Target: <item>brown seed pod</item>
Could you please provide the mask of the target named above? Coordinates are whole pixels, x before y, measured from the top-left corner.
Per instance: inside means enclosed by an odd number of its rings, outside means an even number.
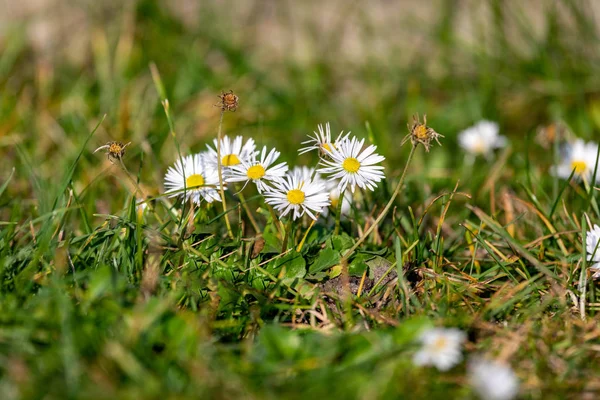
[[[220,107],[224,111],[236,111],[238,104],[238,100],[239,100],[238,96],[234,94],[232,90],[228,92],[223,92],[218,96],[221,101],[214,106]]]
[[[438,133],[430,127],[426,125],[427,122],[425,114],[423,123],[420,122],[419,114],[413,115],[413,120],[412,125],[407,123],[409,133],[403,140],[401,144],[403,144],[410,139],[413,145],[422,144],[428,153],[431,146],[431,143],[434,139],[440,146],[439,138],[444,136]]]
[[[124,156],[126,147],[132,143],[123,144],[122,142],[112,141],[104,145],[97,148],[94,152],[95,153],[102,149],[106,149],[107,158],[110,160],[111,158],[120,160]]]

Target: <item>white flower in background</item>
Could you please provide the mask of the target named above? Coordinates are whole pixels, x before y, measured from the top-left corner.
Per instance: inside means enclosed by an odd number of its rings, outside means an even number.
[[[432,365],[441,371],[447,371],[462,360],[462,346],[467,337],[464,332],[455,328],[432,328],[423,332],[419,337],[422,347],[414,356],[413,361],[415,365],[424,366]]]
[[[337,180],[328,180],[326,183],[326,187],[329,193],[330,202],[333,209],[337,209],[338,204],[340,199],[340,182]],[[341,211],[342,215],[349,215],[351,209],[351,205],[353,201],[353,194],[349,191],[345,191],[344,194]],[[327,214],[325,211],[324,213],[325,217]]]
[[[348,184],[354,193],[356,186],[366,189],[374,190],[378,182],[385,178],[383,171],[384,167],[375,165],[381,162],[386,158],[375,153],[376,148],[373,144],[362,150],[365,139],[359,141],[355,136],[350,140],[343,140],[335,147],[331,151],[325,150],[332,160],[322,159],[321,163],[325,166],[318,171],[324,174],[331,174],[328,179],[333,180],[340,179],[340,184],[339,191],[344,192]]]
[[[311,219],[317,220],[316,214],[322,213],[323,209],[329,206],[329,197],[325,187],[325,183],[321,181],[316,181],[302,178],[299,174],[291,175],[288,174],[280,180],[273,182],[273,187],[268,189],[265,195],[265,201],[279,211],[283,217],[292,211],[294,220],[300,217],[306,213]]]
[[[296,176],[300,179],[308,180],[312,180],[314,182],[319,182],[323,181],[319,173],[313,168],[305,166],[295,166],[292,170],[288,171],[288,175]]]
[[[301,143],[309,146],[299,149],[299,154],[303,154],[309,152],[313,150],[318,150],[320,155],[326,154],[326,151],[330,151],[333,148],[337,148],[340,142],[346,140],[350,133],[346,133],[344,136],[343,130],[332,143],[331,136],[331,131],[329,123],[326,123],[325,128],[320,123],[318,126],[318,132],[313,132],[314,136],[307,135],[311,138],[307,141]]]
[[[231,140],[228,136],[224,136],[221,140],[221,146],[220,150],[221,158],[221,164],[224,168],[236,166],[240,164],[244,161],[250,161],[255,154],[255,143],[253,139],[249,138],[244,145],[242,136],[238,136]],[[207,144],[208,152],[208,156],[207,161],[216,169],[218,165],[217,145],[218,143],[217,138],[213,140],[214,148]]]
[[[592,263],[589,267],[592,271],[595,271],[592,278],[600,278],[600,226],[594,224],[594,228],[586,233],[586,243],[587,261]]]
[[[242,160],[241,164],[230,167],[226,174],[225,180],[228,182],[245,182],[245,184],[251,181],[255,183],[260,194],[268,188],[267,182],[274,182],[280,180],[285,174],[288,168],[287,164],[283,162],[273,166],[272,165],[281,154],[273,148],[268,154],[267,149],[265,145],[260,153],[260,159],[257,160],[258,153],[253,155],[248,161]]]
[[[220,197],[217,190],[219,186],[219,180],[217,170],[209,165],[203,154],[195,154],[183,158],[177,161],[174,166],[169,168],[165,176],[165,187],[170,197],[183,196],[186,200],[190,199],[197,204],[200,204],[202,199],[210,203],[215,200],[220,202]]]
[[[492,153],[494,149],[500,148],[505,146],[507,142],[506,137],[499,135],[499,127],[497,123],[489,121],[483,120],[459,133],[458,140],[461,147],[469,153],[476,155],[483,155],[488,156]]]
[[[582,139],[577,139],[576,141],[568,145],[560,165],[557,166],[555,170],[556,175],[564,179],[568,179],[573,171],[575,171],[573,176],[579,179],[583,178],[590,182],[593,175],[596,164],[598,152],[598,144],[591,142],[585,143]],[[596,180],[600,182],[600,169],[597,174]]]
[[[481,399],[488,400],[510,400],[517,396],[519,389],[519,382],[517,377],[509,365],[495,361],[490,361],[482,359],[475,359],[469,363],[468,368],[469,381]]]

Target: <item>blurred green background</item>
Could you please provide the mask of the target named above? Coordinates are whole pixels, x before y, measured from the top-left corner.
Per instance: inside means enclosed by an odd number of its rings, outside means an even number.
[[[0,393],[9,398],[63,398],[192,398],[198,396],[218,398],[296,398],[326,394],[349,398],[387,398],[412,393],[417,398],[469,397],[462,365],[451,375],[413,368],[405,351],[423,325],[458,325],[469,333],[469,352],[498,350],[517,367],[527,396],[547,398],[597,393],[598,337],[594,283],[576,288],[582,270],[581,223],[584,210],[600,215],[594,198],[575,183],[559,196],[559,182],[549,175],[558,148],[538,134],[540,128],[560,124],[566,135],[598,140],[600,136],[600,2],[594,0],[314,1],[0,0],[0,188],[15,168],[14,176],[0,196],[0,270],[3,278],[0,299]],[[160,195],[165,171],[178,156],[151,72],[152,64],[161,75],[182,152],[200,151],[215,137],[219,119],[218,94],[232,89],[241,99],[238,111],[224,115],[225,134],[253,137],[259,145],[277,146],[287,162],[314,164],[318,159],[296,154],[301,142],[321,123],[330,121],[334,131],[350,131],[380,146],[389,179],[365,199],[359,220],[345,226],[351,234],[368,219],[366,211],[383,204],[410,151],[399,146],[413,114],[427,114],[428,124],[446,137],[427,154],[419,148],[394,215],[384,222],[383,239],[366,245],[389,263],[398,256],[410,276],[411,293],[421,302],[373,310],[383,292],[356,299],[349,317],[320,297],[293,296],[280,281],[246,268],[247,254],[237,257],[246,244],[209,241],[195,246],[209,261],[186,250],[202,233],[182,241],[172,226],[147,217],[143,235],[131,201],[133,188],[121,169],[93,150],[111,140],[132,142],[123,161],[148,195]],[[469,167],[455,135],[482,118],[497,121],[512,145],[492,159],[481,159]],[[439,204],[426,208],[439,195],[449,192],[460,179],[459,189],[473,195],[471,202],[510,228],[504,237],[464,206],[465,196],[457,196],[445,220]],[[559,275],[570,295],[546,296],[554,290],[516,249],[520,245]],[[317,225],[301,261],[302,275],[318,260],[326,227]],[[581,321],[570,300],[579,295],[588,300],[589,321]],[[395,237],[410,244],[418,243],[403,255],[390,245]],[[318,280],[312,275],[295,286],[299,291]],[[154,215],[168,220],[165,209],[157,207]],[[88,135],[106,115],[87,145]],[[558,230],[564,243],[551,237]]]

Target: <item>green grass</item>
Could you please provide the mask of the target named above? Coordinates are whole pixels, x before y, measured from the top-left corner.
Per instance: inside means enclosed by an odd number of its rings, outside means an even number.
[[[533,13],[544,29],[534,31],[531,11],[517,2],[491,2],[481,9],[457,9],[452,1],[432,3],[433,17],[425,21],[407,14],[401,27],[369,23],[366,3],[352,2],[326,28],[315,22],[320,4],[278,5],[272,10],[258,2],[244,19],[217,2],[202,5],[195,24],[185,24],[157,1],[139,0],[128,5],[85,9],[86,23],[76,25],[65,44],[79,35],[88,39],[78,60],[59,38],[50,51],[37,48],[23,20],[7,24],[0,42],[0,394],[0,398],[317,398],[476,398],[467,384],[465,361],[447,373],[412,366],[418,332],[428,326],[458,327],[468,334],[465,357],[483,354],[510,362],[520,379],[523,398],[560,398],[598,395],[599,344],[597,285],[587,270],[582,243],[588,223],[600,223],[599,191],[557,179],[551,173],[559,148],[535,140],[538,127],[559,124],[571,134],[591,141],[600,131],[600,60],[598,29],[585,1],[546,2]],[[236,195],[227,194],[235,239],[228,239],[220,205],[198,208],[189,220],[189,206],[161,198],[164,172],[182,154],[200,151],[215,138],[219,121],[218,94],[231,88],[240,98],[239,111],[224,115],[224,134],[253,137],[259,145],[276,146],[291,165],[315,165],[317,158],[297,155],[298,144],[321,123],[330,121],[334,131],[347,130],[374,143],[385,157],[386,181],[356,203],[349,219],[342,220],[341,235],[333,235],[333,217],[319,219],[299,253],[295,250],[310,221],[297,223],[286,253],[275,221],[252,187],[245,191],[248,205],[263,235],[255,233]],[[350,259],[347,274],[339,265],[340,255],[352,246],[389,200],[411,149],[399,146],[412,114],[427,114],[428,124],[446,137],[428,153],[419,147],[391,213]],[[490,160],[478,159],[469,167],[457,143],[456,133],[482,118],[497,120],[511,144]],[[343,44],[348,20],[366,44],[383,42],[388,53],[368,52],[349,55]],[[93,150],[111,140],[132,142],[122,160],[129,174]],[[273,24],[286,51],[271,51],[258,39],[262,24]],[[150,197],[145,213],[136,211],[136,185]],[[460,36],[465,19],[472,22],[474,41]],[[310,57],[295,57],[297,49],[308,48]],[[170,122],[161,103],[167,98]]]

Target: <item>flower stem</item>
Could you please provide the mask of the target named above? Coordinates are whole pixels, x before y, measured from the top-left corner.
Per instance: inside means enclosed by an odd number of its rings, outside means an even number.
[[[316,219],[312,220],[311,224],[310,224],[305,233],[301,241],[297,247],[296,251],[299,252],[301,251],[309,233],[312,228],[315,224],[319,216],[319,214],[317,214],[316,217]]]
[[[256,221],[247,204],[247,202],[241,190],[238,192],[238,196],[241,204],[250,221],[251,224],[256,233],[259,234],[261,233],[260,229]]]
[[[217,157],[219,185],[220,186],[219,190],[221,198],[225,220],[228,234],[231,239],[234,238],[227,212],[226,198],[225,197],[223,180],[222,173],[221,145],[222,135],[222,125],[223,121],[224,111],[221,112],[218,129],[217,140]]]
[[[285,233],[283,240],[282,248],[281,253],[285,253],[288,245],[290,232],[292,227],[292,223],[293,223],[291,219],[290,218],[286,226]]]
[[[385,207],[373,223],[363,234],[359,239],[342,257],[342,261],[347,262],[348,259],[354,252],[366,239],[373,231],[387,214],[391,208],[403,185],[407,170],[412,160],[414,154],[417,147],[418,143],[414,143],[412,147],[406,164],[396,187],[391,197]]]
[[[335,226],[334,235],[338,235],[340,230],[341,217],[342,211],[342,205],[344,197],[345,192],[346,188],[344,190],[340,192],[336,209],[336,215]]]

